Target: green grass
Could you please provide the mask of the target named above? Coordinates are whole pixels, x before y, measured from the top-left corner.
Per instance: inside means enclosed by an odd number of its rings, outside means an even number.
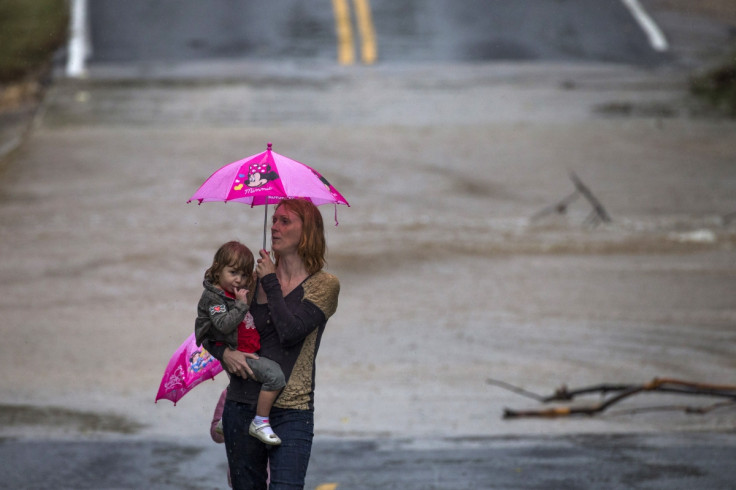
[[[736,118],[736,50],[724,62],[692,78],[690,85],[690,90],[693,95],[704,101],[717,112],[732,118]]]
[[[69,6],[67,0],[0,0],[0,83],[11,83],[22,79],[41,70],[48,65],[57,49],[67,40],[69,20]]]

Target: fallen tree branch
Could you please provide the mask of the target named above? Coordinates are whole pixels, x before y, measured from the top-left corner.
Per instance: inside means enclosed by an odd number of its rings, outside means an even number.
[[[505,382],[489,378],[486,381],[487,384],[492,384],[503,388],[513,392],[541,402],[545,402],[545,397],[528,391]]]
[[[570,177],[576,188],[589,202],[593,208],[593,211],[586,221],[588,221],[592,224],[598,224],[599,221],[610,222],[611,220],[610,216],[600,202],[589,189],[578,177],[574,172],[570,172]]]
[[[693,407],[686,407],[682,409],[688,413],[705,413],[722,406],[736,404],[736,386],[730,385],[718,385],[692,382],[668,378],[656,378],[651,381],[640,385],[622,384],[602,384],[574,390],[570,390],[564,385],[557,389],[553,395],[546,397],[532,394],[534,398],[543,403],[548,403],[554,401],[573,401],[577,396],[598,393],[605,397],[610,393],[616,393],[596,404],[588,406],[571,407],[565,406],[539,410],[521,410],[504,409],[504,418],[535,417],[541,417],[550,418],[575,415],[593,415],[603,412],[611,406],[625,399],[642,392],[661,392],[671,394],[708,396],[726,398],[730,400],[709,408]],[[489,379],[488,382],[528,396],[530,392],[505,383]]]
[[[565,384],[555,391],[553,395],[542,398],[544,403],[555,401],[565,401],[574,399],[576,396],[594,393],[598,393],[605,395],[610,392],[625,391],[641,386],[645,391],[656,391],[680,394],[693,395],[708,395],[717,396],[736,397],[736,386],[717,385],[698,383],[666,378],[656,378],[649,383],[642,385],[618,384],[602,384],[570,391]]]
[[[632,408],[630,409],[616,411],[614,415],[629,415],[648,412],[673,411],[679,411],[691,414],[703,415],[715,410],[722,408],[736,408],[736,401],[726,401],[724,402],[718,402],[707,406],[695,407],[684,405],[676,405],[656,406]]]
[[[571,194],[567,196],[555,204],[547,207],[538,212],[530,218],[534,221],[539,219],[547,215],[555,213],[560,214],[565,214],[569,205],[577,199],[581,195],[577,190]]]
[[[598,199],[574,172],[571,171],[569,175],[576,189],[575,191],[558,202],[539,211],[532,216],[530,220],[535,221],[547,215],[555,213],[560,214],[565,214],[570,204],[582,196],[589,202],[592,207],[592,212],[585,218],[584,225],[591,226],[595,226],[602,222],[611,222],[612,220],[610,216],[604,207]]]

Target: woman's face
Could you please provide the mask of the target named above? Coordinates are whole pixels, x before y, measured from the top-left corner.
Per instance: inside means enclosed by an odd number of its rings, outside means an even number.
[[[296,253],[301,239],[302,231],[302,222],[298,215],[282,206],[274,212],[272,220],[272,250],[282,255],[286,255],[292,253]]]

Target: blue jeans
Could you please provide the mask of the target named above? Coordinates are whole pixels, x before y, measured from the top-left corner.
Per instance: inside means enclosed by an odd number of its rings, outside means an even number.
[[[259,490],[268,488],[272,490],[289,489],[303,489],[313,440],[314,415],[311,411],[272,408],[269,418],[273,431],[283,440],[280,446],[268,446],[248,433],[248,428],[255,415],[255,405],[244,404],[227,400],[223,412],[223,427],[228,461],[234,490]],[[268,469],[270,464],[270,487],[267,487]]]

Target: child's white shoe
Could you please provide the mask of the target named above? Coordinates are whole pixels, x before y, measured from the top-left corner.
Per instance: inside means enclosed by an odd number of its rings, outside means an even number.
[[[271,425],[267,422],[260,424],[256,424],[256,422],[252,421],[249,427],[249,434],[254,437],[269,445],[280,445],[281,441],[279,437],[274,433],[270,430],[266,431],[266,428],[270,429]]]

